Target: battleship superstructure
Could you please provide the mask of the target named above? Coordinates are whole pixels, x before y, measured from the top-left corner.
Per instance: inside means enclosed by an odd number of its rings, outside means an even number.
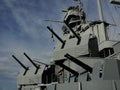
[[[107,28],[109,25],[109,23],[105,22],[103,18],[103,15],[101,7],[101,0],[97,0],[99,12],[100,20],[93,21],[89,22],[86,21],[86,15],[84,11],[83,10],[82,4],[80,0],[75,0],[79,2],[77,6],[71,6],[67,8],[67,9],[63,11],[67,13],[66,14],[64,18],[64,24],[62,28],[63,32],[63,36],[62,38],[57,35],[51,27],[47,26],[48,30],[58,39],[58,43],[56,45],[54,50],[52,59],[51,64],[48,64],[42,63],[38,61],[33,61],[25,52],[24,54],[33,65],[33,67],[27,67],[23,64],[13,55],[13,57],[23,68],[18,76],[18,90],[120,90],[120,42],[118,41],[110,41],[107,32]],[[119,4],[120,0],[111,0],[111,3],[114,3]]]

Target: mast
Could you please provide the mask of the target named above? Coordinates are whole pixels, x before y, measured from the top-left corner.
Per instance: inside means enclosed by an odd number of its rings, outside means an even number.
[[[79,10],[79,12],[82,8],[82,5],[81,0],[78,0]]]
[[[104,21],[103,13],[102,9],[101,0],[97,0],[98,8],[99,13],[99,17],[101,21]]]
[[[106,28],[104,22],[104,18],[102,9],[101,0],[97,0],[98,7],[99,17],[99,18],[101,21],[102,22],[99,28],[100,32],[99,30],[100,42],[99,42],[100,44],[103,40],[104,41],[108,40]]]

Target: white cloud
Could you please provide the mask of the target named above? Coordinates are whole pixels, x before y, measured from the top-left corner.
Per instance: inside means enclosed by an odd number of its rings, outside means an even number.
[[[25,8],[15,6],[13,5],[13,1],[8,0],[4,0],[4,1],[6,4],[11,10],[16,21],[21,28],[21,32],[22,34],[26,34],[30,36],[31,37],[37,39],[35,38],[40,38],[41,33],[40,32],[40,25],[44,25],[44,21],[43,23],[42,21],[38,15],[37,14],[39,13],[33,14],[33,12],[31,12],[31,11],[27,9],[27,6],[26,8],[24,7]],[[18,2],[15,0],[14,0],[14,2]],[[42,33],[44,33],[43,31]]]
[[[49,63],[51,59],[52,55],[53,47],[54,47],[51,39],[49,38],[51,34],[46,28],[46,27],[49,22],[45,22],[42,20],[49,19],[47,18],[52,19],[56,18],[55,20],[62,17],[62,14],[56,14],[58,13],[56,12],[61,13],[61,10],[58,9],[62,7],[61,6],[58,0],[55,0],[56,8],[48,5],[49,4],[45,1],[43,2],[39,0],[41,3],[40,7],[36,7],[33,3],[34,1],[33,2],[29,2],[24,0],[19,1],[17,0],[3,0],[5,4],[10,10],[16,22],[20,28],[20,32],[18,33],[14,30],[15,33],[10,33],[3,31],[5,32],[4,35],[0,36],[2,39],[0,40],[0,44],[1,42],[2,46],[0,46],[0,75],[2,79],[7,81],[8,80],[15,81],[17,77],[18,72],[21,67],[12,57],[11,55],[14,54],[24,65],[28,66],[32,65],[23,54],[23,52],[25,52],[29,55],[31,59],[35,59],[42,62],[47,63]],[[57,32],[61,32],[60,29],[59,25],[56,25],[54,22],[53,25],[56,33]],[[7,25],[9,27],[7,31],[13,31],[12,28],[14,26],[10,26],[8,22]],[[22,5],[20,7],[19,2],[24,1]],[[28,6],[24,5],[25,1],[26,2]],[[47,12],[45,11],[50,11],[51,9],[51,12]],[[30,9],[27,7],[30,6]],[[18,6],[15,5],[19,4],[18,5]],[[33,10],[33,11],[31,10],[32,8]],[[51,1],[50,3],[52,3]],[[0,82],[2,82],[1,80]],[[43,8],[40,8],[41,7]],[[48,8],[49,7],[51,8]],[[35,10],[37,11],[34,11]],[[25,38],[26,37],[28,38]]]
[[[8,48],[0,48],[0,56],[1,54],[0,61],[0,73],[1,71],[0,76],[4,79],[8,79],[13,80],[11,79],[15,80],[17,77],[18,73],[20,69],[21,68],[23,68],[12,58],[12,54],[13,54],[26,66],[30,66],[32,65],[28,59],[23,55],[23,52],[26,52],[29,56],[31,59],[37,60],[45,63],[49,63],[51,59],[51,55],[52,51],[43,51],[43,48],[42,47],[38,48],[42,50],[41,51],[33,48],[30,48],[26,46],[22,46],[17,44],[17,42],[15,42],[15,44],[14,42],[12,46],[11,44]],[[3,57],[2,54],[2,53],[4,53]]]
[[[0,73],[1,71],[0,75],[2,79],[7,79],[5,80],[10,79],[11,80],[12,79],[16,79],[17,74],[18,74],[17,70],[17,66],[16,68],[14,64],[12,64],[12,60],[10,63],[10,58],[8,57],[0,57]]]

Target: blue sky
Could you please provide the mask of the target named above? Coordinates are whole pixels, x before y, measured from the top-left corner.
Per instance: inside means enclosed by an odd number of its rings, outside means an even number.
[[[22,52],[26,52],[31,58],[37,59],[43,62],[47,62],[46,63],[50,62],[51,57],[54,46],[53,47],[54,43],[53,43],[51,38],[51,34],[46,28],[46,26],[49,25],[55,28],[56,32],[61,33],[60,29],[61,28],[57,26],[60,24],[53,25],[56,23],[51,23],[43,21],[49,19],[58,20],[62,20],[63,13],[61,13],[61,9],[66,7],[67,6],[71,4],[66,0],[67,1],[61,0],[51,0],[53,1],[47,0],[0,0],[0,90],[16,90],[16,80],[18,72],[21,67],[20,66],[11,56],[13,54],[21,60],[26,66],[30,66],[31,65],[28,60],[27,61]]]
[[[45,22],[44,20],[50,19],[51,20],[58,20],[62,21],[63,19],[64,13],[61,13],[62,9],[66,9],[67,5],[68,6],[76,4],[71,0],[0,0],[0,90],[16,90],[16,80],[18,73],[19,69],[21,68],[19,65],[11,56],[13,54],[21,60],[26,66],[30,66],[31,64],[26,59],[23,54],[23,52],[26,52],[31,58],[40,60],[40,61],[48,63],[51,59],[54,46],[54,42],[52,42],[51,35],[51,34],[46,28],[47,25],[52,26],[56,32],[60,35],[62,34],[61,29],[61,24],[55,23]],[[91,8],[84,8],[89,16],[88,20],[98,20],[97,8],[95,8],[96,6],[96,0],[91,0],[92,1],[87,4],[84,5],[89,7]],[[109,20],[110,16],[106,19],[112,23],[113,21]],[[106,9],[104,5],[104,11],[107,11],[107,7]],[[115,13],[115,17],[117,18],[118,17]],[[88,1],[90,1],[89,0],[85,0]],[[107,15],[109,14],[104,14]],[[120,21],[115,21],[118,22]]]

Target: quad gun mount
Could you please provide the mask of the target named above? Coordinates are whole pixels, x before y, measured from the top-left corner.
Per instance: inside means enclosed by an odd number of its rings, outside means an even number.
[[[79,60],[72,56],[68,54],[67,54],[64,56],[76,64],[83,68],[88,72],[92,73],[92,67],[91,67]],[[69,67],[68,67],[62,63],[67,59],[63,59],[65,60],[60,60],[59,62],[59,60],[54,62],[56,63],[54,64],[58,65],[64,69],[65,69],[70,72],[76,76],[80,75],[79,74],[78,72],[73,70]]]
[[[66,57],[70,60],[78,65],[83,68],[87,71],[90,71],[88,72],[92,73],[92,68],[86,64],[82,62],[74,57],[68,54],[66,54],[65,57]]]
[[[63,36],[59,37],[54,31],[51,27],[47,26],[47,28],[58,40],[57,44],[55,46],[51,63],[49,64],[42,63],[38,61],[34,60],[32,60],[25,52],[24,54],[27,58],[32,64],[34,66],[30,67],[27,67],[23,64],[13,55],[12,56],[24,69],[20,71],[20,73],[18,76],[18,90],[120,90],[120,42],[118,41],[112,41],[107,39],[107,34],[106,30],[109,25],[110,24],[105,21],[104,20],[100,0],[97,0],[99,12],[100,20],[93,21],[89,22],[86,19],[86,15],[84,11],[83,10],[83,6],[81,0],[74,0],[79,2],[77,6],[71,6],[66,9],[68,10],[63,10],[66,14],[62,23],[64,23],[63,27],[62,28],[63,32]],[[112,2],[117,1],[117,2],[120,0],[111,0]]]
[[[40,70],[40,65],[37,65],[25,52],[24,54],[27,58],[33,65],[36,69],[35,74],[37,74],[38,70],[39,68]],[[29,67],[26,67],[23,63],[19,62],[21,61],[19,60],[13,55],[11,56],[25,69],[25,71],[23,75],[25,75],[29,69]]]
[[[63,64],[63,59],[62,61],[60,60],[61,61],[56,61],[55,64],[58,65],[69,72],[71,72],[73,75],[78,76],[80,74],[78,72]]]

